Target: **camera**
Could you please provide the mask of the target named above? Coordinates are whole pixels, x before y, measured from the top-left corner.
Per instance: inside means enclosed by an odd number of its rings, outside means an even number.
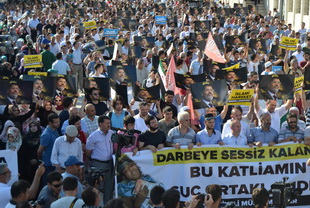
[[[302,190],[298,189],[294,189],[292,183],[287,183],[288,177],[283,177],[283,181],[273,183],[271,186],[272,197],[273,201],[273,205],[275,205],[275,207],[283,208],[287,206],[290,202],[298,197],[302,194]]]
[[[106,172],[110,171],[108,170],[103,171],[102,169],[95,167],[90,167],[90,170],[88,171],[88,175],[86,179],[86,181],[89,185],[94,186],[96,186],[100,180],[103,180]]]

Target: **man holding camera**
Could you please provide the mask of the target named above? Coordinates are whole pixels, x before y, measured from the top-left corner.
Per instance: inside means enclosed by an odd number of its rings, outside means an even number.
[[[98,119],[99,128],[90,135],[87,140],[85,153],[88,158],[92,161],[90,166],[96,167],[100,169],[105,172],[104,183],[104,204],[112,198],[112,194],[111,190],[113,190],[113,163],[112,159],[113,151],[113,145],[111,140],[113,133],[112,129],[110,131],[111,125],[110,117],[101,115]]]

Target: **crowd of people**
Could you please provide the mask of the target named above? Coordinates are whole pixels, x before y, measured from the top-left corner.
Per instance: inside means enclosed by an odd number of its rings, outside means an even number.
[[[202,1],[152,0],[134,1],[128,0],[82,1],[64,0],[46,1],[37,0],[33,1],[11,1],[3,4],[0,17],[0,73],[3,84],[0,91],[0,149],[17,151],[19,180],[10,185],[11,171],[5,161],[0,162],[0,208],[29,207],[28,200],[34,200],[39,207],[98,207],[103,204],[107,207],[179,207],[180,194],[174,189],[164,190],[159,185],[148,191],[143,183],[151,178],[143,178],[139,169],[130,161],[124,161],[124,166],[114,167],[112,156],[128,152],[137,155],[139,151],[150,150],[154,153],[166,147],[193,149],[198,146],[212,144],[257,147],[287,142],[310,144],[310,90],[309,86],[310,70],[310,31],[304,22],[294,30],[291,24],[283,20],[276,8],[265,16],[257,13],[254,6],[230,5],[217,0]],[[226,98],[236,89],[254,89],[254,94],[248,105],[230,105],[215,101],[220,90],[211,85],[221,79],[226,85],[220,89]],[[209,194],[203,198],[194,197],[185,207],[196,207],[200,200],[207,207],[218,207],[222,198],[219,185],[210,185]],[[205,45],[209,41],[208,34],[212,36],[218,52],[226,62],[214,62],[205,51]],[[298,89],[284,90],[283,75],[289,75],[293,79],[304,77]],[[281,37],[297,38],[296,48],[290,49],[281,47]],[[86,180],[94,169],[98,168],[103,176],[92,184],[86,184]],[[169,88],[166,77],[171,69],[180,80],[171,80],[177,87]],[[260,189],[252,195],[260,207],[265,207],[268,200],[255,199],[256,194],[262,197],[265,192]],[[236,70],[221,70],[236,65],[240,68],[245,68],[243,75],[247,78],[242,80]],[[193,83],[202,83],[200,100],[191,96],[196,92]],[[33,55],[42,59],[41,63],[28,63],[27,55]],[[32,73],[30,94],[26,92],[26,77]],[[122,181],[131,181],[114,187],[114,174]],[[265,90],[258,83],[269,75]],[[119,198],[114,200],[114,189],[118,189]],[[47,72],[50,79],[42,76],[42,72]],[[219,76],[219,71],[224,71],[224,76]],[[144,204],[146,197],[152,200]],[[161,22],[156,20],[161,16]]]

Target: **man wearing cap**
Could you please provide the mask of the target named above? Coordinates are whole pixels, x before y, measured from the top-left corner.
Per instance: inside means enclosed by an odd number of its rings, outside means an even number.
[[[57,171],[61,173],[63,173],[65,169],[65,162],[69,156],[74,156],[78,158],[78,160],[82,161],[83,157],[82,146],[81,141],[77,138],[75,137],[78,135],[78,131],[76,127],[74,125],[70,125],[66,127],[65,135],[58,137],[55,142],[52,150],[51,161],[54,166],[55,166]]]
[[[297,117],[298,118],[297,125],[298,126],[303,129],[306,129],[306,123],[303,121],[299,119],[299,109],[296,107],[292,107],[289,109],[289,113],[291,114],[295,114]],[[282,123],[282,128],[284,128],[288,126],[288,125],[287,121],[286,121]]]
[[[72,177],[77,179],[78,183],[77,191],[76,196],[76,197],[81,199],[82,197],[82,193],[85,188],[85,186],[81,184],[79,177],[81,168],[80,166],[82,166],[85,164],[75,156],[69,156],[65,162],[64,164],[66,168],[64,173],[62,173],[63,180],[64,179],[68,177]]]
[[[110,128],[111,126],[110,118],[107,116],[99,116],[98,120],[99,128],[90,135],[87,140],[86,145],[86,149],[85,153],[88,158],[92,161],[91,166],[99,168],[105,172],[104,183],[104,204],[112,198],[112,194],[111,190],[113,189],[113,165],[112,161],[113,149],[113,145],[111,139],[113,132]]]
[[[214,114],[207,114],[204,116],[205,120],[204,123],[206,128],[198,132],[196,136],[196,140],[197,146],[200,146],[202,144],[221,144],[222,142],[221,136],[221,132],[217,130],[214,129],[215,123],[215,117],[212,115]]]
[[[266,62],[264,66],[265,66],[265,70],[260,74],[262,75],[270,75],[275,74],[272,70],[272,64],[269,60],[268,62]]]

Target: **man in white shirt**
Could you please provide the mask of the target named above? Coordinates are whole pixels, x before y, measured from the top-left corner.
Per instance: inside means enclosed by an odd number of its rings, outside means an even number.
[[[304,61],[304,56],[303,58],[304,52],[302,50],[302,45],[300,44],[298,44],[295,52],[291,54],[293,55],[291,56],[295,56],[298,62],[299,67],[300,66],[300,62]]]
[[[230,127],[231,129],[231,133],[230,133],[223,138],[223,143],[226,145],[232,145],[243,146],[247,144],[247,140],[246,136],[241,133],[241,124],[239,120],[233,120],[231,123]]]
[[[37,25],[39,24],[39,20],[37,18],[36,14],[34,14],[33,13],[32,18],[33,19],[29,20],[28,25],[30,27],[31,31],[31,38],[33,42],[36,42],[37,30]]]
[[[292,104],[292,100],[287,100],[287,102],[279,107],[275,107],[277,106],[277,101],[275,100],[267,100],[266,104],[266,108],[264,109],[261,108],[258,102],[258,95],[256,95],[254,101],[254,107],[257,117],[261,117],[259,116],[264,113],[269,113],[271,116],[271,127],[277,131],[279,134],[280,130],[280,126],[281,118],[282,117],[286,114],[288,109],[290,108]],[[261,125],[261,123],[258,124]]]
[[[250,130],[249,126],[246,122],[242,121],[242,114],[240,110],[236,108],[233,108],[231,112],[231,119],[227,120],[228,121],[224,124],[222,132],[222,138],[226,137],[227,136],[231,133],[231,124],[233,120],[237,120],[240,121],[241,127],[241,133],[247,137],[250,135]]]
[[[66,127],[66,130],[65,135],[61,136],[56,139],[52,150],[51,161],[54,166],[55,166],[57,171],[61,173],[65,172],[65,162],[68,158],[69,156],[73,156],[77,157],[79,161],[82,161],[83,159],[82,145],[80,140],[76,137],[78,135],[78,131],[76,127],[74,125],[70,125]]]
[[[149,110],[149,107],[147,103],[145,102],[140,102],[139,105],[139,114],[138,114],[134,116],[135,120],[135,128],[133,128],[142,132],[146,131],[147,129],[148,131],[148,128],[146,124],[145,123],[145,119],[147,118]]]
[[[83,68],[82,63],[82,51],[80,46],[80,42],[76,41],[73,44],[73,58],[72,63],[73,61],[72,70],[72,75],[77,75],[78,77],[78,86],[81,91],[83,88]]]
[[[59,53],[57,53],[56,56],[57,60],[52,64],[52,68],[58,70],[58,74],[65,75],[70,74],[71,72],[71,70],[69,64],[65,61],[63,61],[63,57],[61,52]]]

